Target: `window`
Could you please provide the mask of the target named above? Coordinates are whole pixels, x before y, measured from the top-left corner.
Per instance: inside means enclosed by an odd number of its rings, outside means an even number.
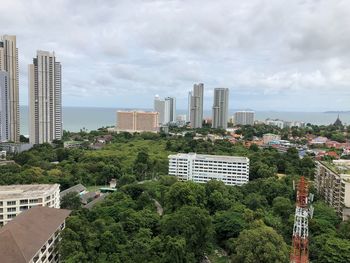
[[[37,203],[38,201],[38,199],[30,199],[29,202],[29,203],[33,204],[31,203]]]
[[[20,206],[20,211],[24,211],[28,209],[28,206]]]
[[[8,214],[7,217],[7,219],[11,219],[17,216],[15,215],[17,214]]]
[[[16,201],[7,201],[7,205],[9,206],[16,205]]]
[[[7,208],[7,212],[15,212],[16,211],[16,207],[10,207],[12,208]]]
[[[22,200],[20,200],[20,204],[22,205],[23,204],[28,204],[28,200],[26,199]]]
[[[1,200],[0,202],[0,206],[3,206],[3,202]]]

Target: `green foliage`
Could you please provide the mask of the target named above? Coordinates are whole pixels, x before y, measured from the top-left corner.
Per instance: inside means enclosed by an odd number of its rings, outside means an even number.
[[[75,192],[71,192],[62,197],[60,203],[60,207],[64,209],[75,210],[81,208],[81,201],[79,195]]]

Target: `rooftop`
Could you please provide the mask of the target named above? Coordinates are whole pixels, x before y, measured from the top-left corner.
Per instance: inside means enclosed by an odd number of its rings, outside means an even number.
[[[322,164],[332,171],[338,174],[346,175],[350,175],[350,162],[342,162],[341,161],[342,160],[335,160],[335,162],[321,161]]]
[[[179,153],[175,155],[169,155],[168,158],[187,158],[207,160],[229,161],[240,162],[246,162],[250,160],[246,157],[234,156],[216,155],[210,155],[191,153]]]
[[[22,263],[29,262],[47,241],[56,231],[69,215],[71,211],[67,210],[45,207],[40,207],[38,206],[21,213],[11,221],[0,229],[0,248],[1,262],[12,263]]]
[[[75,185],[65,190],[60,192],[60,198],[61,198],[67,194],[73,192],[77,193],[78,194],[82,192],[86,191],[85,185],[84,187],[82,184],[78,184],[76,185]]]
[[[27,198],[31,198],[37,196],[41,196],[46,194],[50,191],[54,190],[55,188],[59,188],[59,184],[31,184],[29,185],[10,185],[0,186],[0,200],[12,199]]]

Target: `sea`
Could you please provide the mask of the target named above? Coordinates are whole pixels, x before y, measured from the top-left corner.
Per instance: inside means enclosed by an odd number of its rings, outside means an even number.
[[[63,107],[63,129],[68,131],[77,132],[81,130],[86,130],[88,131],[95,130],[102,127],[113,126],[116,124],[116,114],[117,110],[127,110],[129,109],[111,108],[83,107]],[[326,113],[318,112],[298,112],[276,111],[255,111],[255,119],[263,121],[268,118],[275,119],[280,119],[286,121],[301,121],[306,123],[310,123],[318,125],[326,125],[334,123],[338,115],[337,112]],[[21,134],[28,135],[28,106],[20,106]],[[350,124],[350,112],[340,112],[339,115],[342,122],[346,124]],[[205,117],[211,117],[211,112],[209,109],[203,112]],[[177,110],[177,114],[187,114],[187,110]],[[230,110],[230,116],[232,116],[235,110]],[[151,110],[149,109],[139,109],[142,110]]]

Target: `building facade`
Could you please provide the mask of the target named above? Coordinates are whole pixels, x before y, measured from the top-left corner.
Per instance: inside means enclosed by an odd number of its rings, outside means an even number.
[[[0,226],[5,225],[19,214],[24,211],[36,206],[46,206],[55,208],[59,208],[60,206],[59,184],[34,184],[32,185],[12,185],[0,186]]]
[[[268,134],[264,134],[263,137],[263,142],[264,144],[268,144],[273,141],[279,141],[281,140],[281,136],[276,134],[266,133]]]
[[[0,229],[0,246],[1,262],[12,263],[36,263],[43,262],[58,263],[60,260],[58,245],[60,240],[60,233],[65,227],[65,221],[71,211],[63,209],[58,209],[38,206],[28,210],[21,214],[8,224],[1,228]]]
[[[339,216],[341,216],[344,221],[350,219],[350,161],[345,159],[345,165],[340,163],[335,162],[331,163],[323,162],[318,161],[317,163],[314,184],[318,194],[322,196],[327,204],[334,208]],[[346,171],[348,172],[346,174],[340,173]],[[346,165],[346,160],[348,162]]]
[[[206,183],[211,180],[218,180],[223,182],[227,185],[243,185],[249,181],[249,159],[245,157],[224,156],[214,155],[204,155],[193,153],[186,154],[181,153],[174,155],[169,155],[169,175],[176,176],[179,180],[186,181],[193,181],[199,183]]]
[[[159,113],[157,112],[131,111],[117,111],[117,125],[116,130],[118,131],[133,132],[158,132],[159,130],[159,121],[158,119]]]
[[[234,124],[237,125],[254,125],[255,113],[254,111],[238,111],[234,113]]]
[[[165,112],[164,116],[165,116],[164,120],[164,124],[175,123],[176,121],[176,99],[173,97],[166,97],[165,100]]]
[[[18,51],[16,43],[16,36],[10,35],[4,35],[0,37],[0,72],[3,71],[7,72],[8,92],[4,99],[5,99],[6,106],[7,124],[6,123],[8,135],[7,141],[19,142],[20,132],[19,102],[19,78],[18,55]],[[0,101],[1,104],[5,101]]]
[[[190,109],[189,111],[191,127],[194,128],[200,128],[202,127],[203,115],[203,102],[204,90],[204,86],[203,82],[198,84],[194,84],[193,91],[189,94],[190,98]]]
[[[37,57],[33,59],[33,64],[29,65],[29,123],[30,143],[34,144],[49,143],[56,139],[59,140],[62,138],[62,98],[61,75],[61,63],[56,61],[55,53],[46,51],[37,51]]]
[[[229,102],[229,89],[227,88],[215,88],[214,91],[214,99],[212,111],[212,128],[217,128],[226,129],[227,127],[228,120]]]
[[[5,71],[0,71],[0,142],[5,142],[9,140],[9,132],[10,134],[9,125],[9,90],[9,80],[8,73]]]

